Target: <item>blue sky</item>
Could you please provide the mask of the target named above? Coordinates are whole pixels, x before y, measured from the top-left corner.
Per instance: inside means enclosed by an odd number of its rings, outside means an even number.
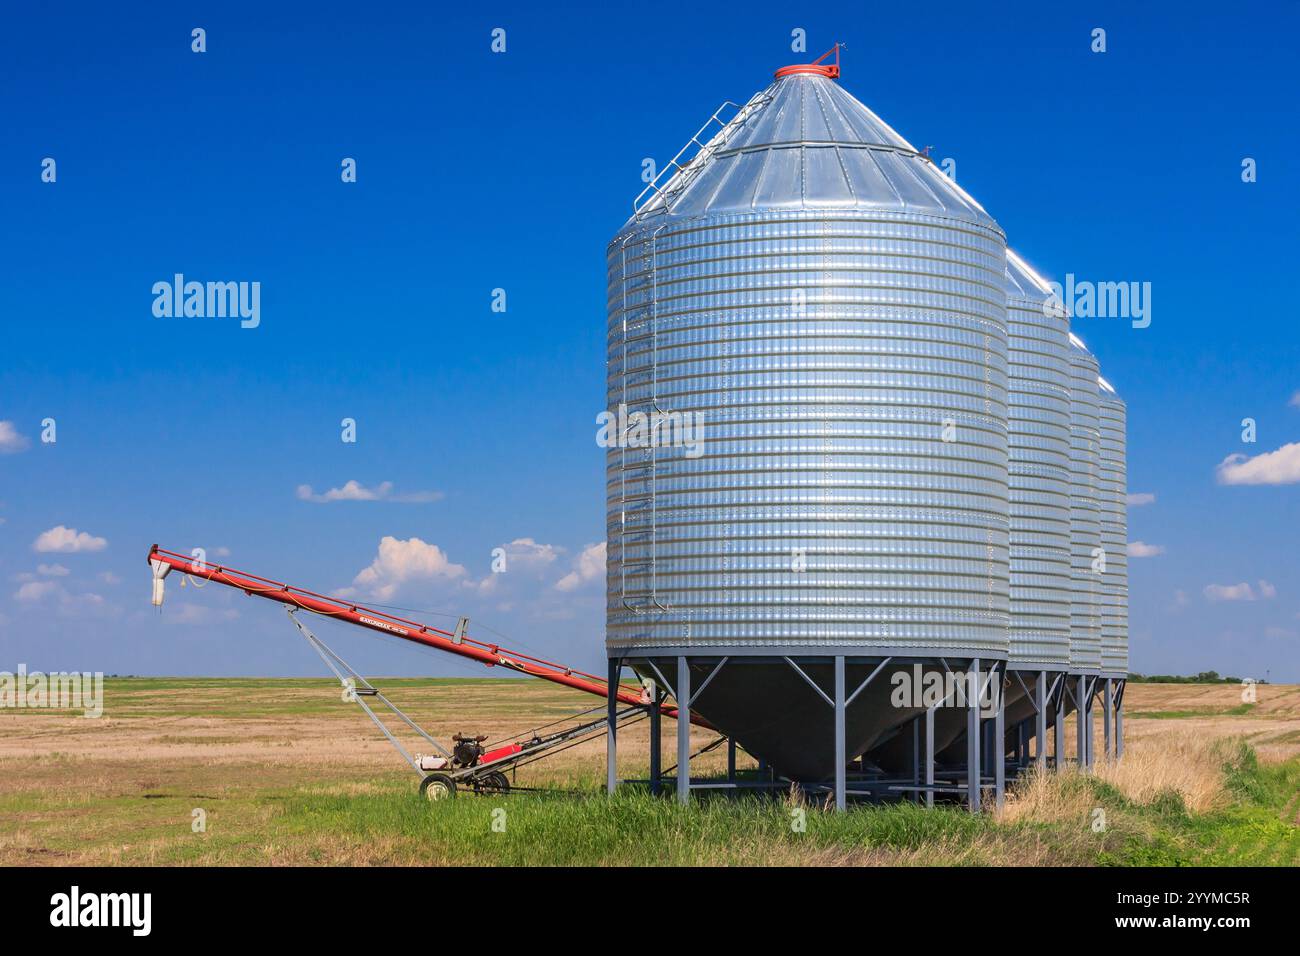
[[[642,5],[492,5],[202,4],[13,8],[1,36],[0,323],[0,666],[155,674],[318,674],[319,664],[271,605],[229,592],[172,588],[161,618],[148,607],[145,553],[152,542],[317,589],[382,590],[389,603],[469,615],[526,648],[595,668],[603,653],[603,582],[588,548],[604,540],[603,463],[593,417],[604,405],[604,249],[639,189],[642,158],[668,159],[723,99],[744,101],[779,67],[845,41],[843,85],[913,142],[956,162],[957,178],[1006,229],[1012,246],[1048,277],[1152,283],[1152,326],[1138,331],[1121,319],[1080,320],[1076,327],[1130,406],[1130,490],[1156,499],[1130,511],[1131,537],[1164,552],[1131,560],[1132,667],[1143,672],[1217,671],[1300,681],[1299,484],[1221,485],[1215,469],[1229,455],[1261,456],[1300,439],[1300,340],[1293,292],[1297,255],[1295,4],[1244,2],[1209,12],[1182,4],[847,5],[695,5],[686,24]],[[180,272],[194,279],[261,282],[261,322],[153,317],[151,286]],[[344,656],[371,673],[484,673],[422,651],[322,625]],[[304,501],[350,482],[391,489],[380,500]],[[437,546],[379,556],[382,537]],[[508,545],[508,573],[491,575],[492,549]],[[790,52],[792,29],[806,29],[809,55]],[[358,421],[358,442],[339,441],[343,417]],[[342,158],[357,159],[357,183],[340,182]],[[192,28],[207,30],[207,53],[191,52]],[[40,442],[42,419],[56,419],[57,443]],[[1092,28],[1106,29],[1106,53],[1090,52]],[[1241,443],[1244,417],[1257,420],[1257,442]],[[1285,476],[1286,458],[1266,460],[1265,477]],[[489,50],[494,27],[506,29],[506,53]],[[1257,161],[1258,182],[1242,183],[1243,158]],[[43,158],[56,159],[57,182],[41,182]],[[506,289],[507,311],[492,312],[492,289]]]

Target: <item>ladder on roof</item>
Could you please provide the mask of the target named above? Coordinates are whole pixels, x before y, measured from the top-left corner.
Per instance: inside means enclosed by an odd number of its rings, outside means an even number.
[[[633,202],[634,218],[640,220],[654,210],[661,207],[666,211],[671,209],[671,205],[696,179],[710,158],[723,148],[737,129],[751,116],[771,100],[770,87],[756,94],[742,107],[731,101],[725,101],[709,118],[668,163],[645,187]],[[724,112],[730,109],[736,110],[728,119],[723,119]],[[696,150],[688,159],[684,158],[693,146]],[[718,128],[715,132],[709,133],[715,124]]]

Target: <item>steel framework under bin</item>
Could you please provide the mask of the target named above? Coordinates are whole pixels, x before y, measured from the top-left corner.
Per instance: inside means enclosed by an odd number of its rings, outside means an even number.
[[[1014,737],[1007,745],[1015,754],[1013,762],[1017,771],[1032,766],[1042,768],[1074,765],[1091,770],[1097,760],[1094,723],[1099,708],[1102,720],[1102,759],[1119,759],[1123,753],[1123,701],[1126,677],[1091,673],[1037,671],[1033,690],[1024,685],[1025,668],[1011,670],[1012,679],[1019,682],[1033,702],[1033,715],[1016,723],[1012,730]],[[1068,744],[1064,719],[1072,712],[1083,715],[1076,720],[1074,757],[1067,757]],[[1051,759],[1047,754],[1046,739],[1050,725],[1053,741]],[[1030,744],[1037,742],[1031,755]]]
[[[1006,661],[971,658],[958,660],[846,655],[797,656],[662,655],[610,658],[608,679],[614,687],[629,668],[642,677],[646,690],[642,702],[650,724],[648,776],[640,781],[621,781],[616,773],[619,713],[612,703],[607,714],[607,787],[612,794],[622,782],[644,783],[656,795],[670,788],[684,805],[695,791],[783,791],[794,785],[809,793],[831,796],[837,810],[845,809],[850,800],[910,799],[932,807],[937,799],[959,799],[973,811],[980,810],[989,792],[996,807],[1004,801],[1007,780],[1032,767],[1040,771],[1074,764],[1088,770],[1096,761],[1093,723],[1098,703],[1102,706],[1103,754],[1108,760],[1123,755],[1123,693],[1126,682],[1122,677],[1008,667]],[[737,768],[738,741],[720,730],[718,739],[693,753],[690,736],[692,719],[705,724],[695,709],[706,689],[727,669],[749,664],[784,665],[814,691],[828,712],[834,771],[822,778],[804,779],[782,774],[758,756],[758,773],[743,777]],[[878,693],[888,681],[885,670],[919,663],[972,681],[981,689],[978,697],[961,704],[966,729],[949,751],[958,750],[961,759],[941,761],[935,747],[935,717],[938,706],[954,706],[946,696],[939,705],[917,708],[884,734],[910,744],[910,758],[902,774],[882,771],[848,744],[849,708],[870,687]],[[677,702],[676,765],[662,767],[662,705],[670,696]],[[688,770],[692,760],[725,744],[728,766],[725,778],[693,778]],[[1016,700],[1027,700],[1032,715],[1006,726],[1008,690]],[[1083,713],[1076,726],[1075,756],[1067,757],[1066,716],[1072,711]],[[832,685],[824,688],[808,672],[829,667]],[[991,687],[998,687],[990,706],[982,705]],[[868,676],[854,683],[847,676],[855,670]],[[999,755],[996,741],[1005,742]]]

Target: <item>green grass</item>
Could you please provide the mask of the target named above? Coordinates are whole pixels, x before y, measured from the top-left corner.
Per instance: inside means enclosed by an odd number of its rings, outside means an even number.
[[[1162,720],[1228,716],[1248,716],[1256,705],[1252,703],[1244,703],[1233,707],[1224,709],[1206,708],[1165,711],[1135,711],[1127,715],[1129,718],[1158,719]]]
[[[739,800],[705,799],[690,807],[628,788],[610,800],[601,795],[558,797],[460,798],[433,806],[404,791],[358,797],[338,795],[299,796],[286,801],[279,824],[297,841],[310,842],[312,834],[322,833],[392,849],[385,862],[412,862],[412,848],[415,859],[471,865],[744,865],[790,862],[812,851],[829,850],[845,854],[877,847],[912,850],[947,840],[967,841],[991,829],[988,816],[974,816],[953,807],[926,811],[909,803],[836,814],[790,807],[778,801],[749,798]],[[329,862],[324,851],[317,851],[312,862]]]
[[[627,785],[609,800],[591,780],[580,793],[523,793],[482,798],[467,794],[431,805],[416,793],[410,774],[393,771],[358,784],[319,778],[311,784],[293,783],[292,773],[253,792],[215,787],[199,791],[162,779],[145,800],[140,793],[100,796],[71,793],[57,800],[38,792],[8,795],[0,801],[0,816],[23,814],[38,846],[55,858],[98,843],[108,855],[104,862],[147,864],[389,864],[434,866],[481,865],[855,865],[875,862],[932,865],[1108,865],[1113,866],[1300,865],[1300,759],[1262,766],[1244,743],[1224,755],[1224,776],[1229,805],[1205,814],[1190,813],[1174,791],[1140,804],[1094,776],[1069,774],[1053,779],[1064,805],[1085,808],[1067,819],[1000,822],[991,814],[972,815],[957,806],[926,809],[909,804],[853,807],[843,815],[778,799],[705,797],[686,807]],[[199,805],[208,811],[207,833],[189,833],[190,810]],[[1096,808],[1105,809],[1106,827],[1099,833],[1091,828]],[[87,831],[79,821],[113,821],[111,827]]]
[[[1225,755],[1224,768],[1226,788],[1233,801],[1226,808],[1202,814],[1188,813],[1177,793],[1168,793],[1146,806],[1135,806],[1119,797],[1125,811],[1141,816],[1149,825],[1140,838],[1127,841],[1121,850],[1098,861],[1122,865],[1216,866],[1221,865],[1258,866],[1300,866],[1300,829],[1295,815],[1300,808],[1300,759],[1267,766],[1260,765],[1253,749],[1238,740]]]
[[[998,823],[990,814],[972,815],[957,807],[928,810],[909,804],[856,807],[841,815],[807,807],[803,832],[795,828],[795,809],[783,800],[705,798],[689,808],[627,787],[611,801],[596,793],[580,796],[517,794],[506,797],[461,796],[432,806],[421,800],[404,780],[372,794],[301,793],[287,797],[274,814],[271,827],[278,841],[305,848],[302,862],[331,863],[350,847],[369,846],[379,862],[478,865],[746,864],[900,862],[927,864],[991,864],[1029,861],[1091,865],[1296,865],[1300,860],[1300,829],[1280,816],[1300,789],[1300,760],[1264,768],[1243,743],[1224,759],[1232,804],[1210,814],[1189,814],[1177,792],[1167,792],[1148,804],[1137,804],[1096,777],[1069,775],[1056,785],[1084,790],[1089,802],[1106,811],[1106,828],[1094,833],[1090,817],[1062,822]]]

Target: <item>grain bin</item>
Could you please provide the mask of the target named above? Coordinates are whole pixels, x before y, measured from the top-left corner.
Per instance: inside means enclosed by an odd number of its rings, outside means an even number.
[[[1008,408],[1010,503],[1010,576],[1011,612],[1009,669],[1060,671],[1068,668],[1070,657],[1071,575],[1070,450],[1071,410],[1069,316],[1047,284],[1013,252],[1008,252],[1009,399]]]
[[[1008,249],[1006,280],[1008,343],[1009,525],[1010,620],[1008,670],[1019,671],[1005,686],[1006,727],[1013,728],[1036,713],[1032,695],[1042,674],[1064,672],[1069,666],[1071,593],[1069,448],[1070,439],[1069,316],[1046,282],[1014,252]],[[934,743],[942,761],[960,760],[963,755],[964,715],[948,709],[935,712]],[[871,758],[882,766],[896,770],[906,766],[908,740],[894,738],[872,751]]]
[[[1014,672],[1005,687],[1006,724],[1014,736],[1022,723],[1036,714],[1034,695],[1040,679],[1051,680],[1070,666],[1070,317],[1045,280],[1010,249],[1006,255],[1006,324],[1008,328],[1008,400],[1010,559],[1010,650],[1007,669]],[[961,761],[966,724],[959,713],[935,711],[935,746],[944,761]],[[889,740],[870,755],[882,765],[896,769],[905,765],[907,740]]]
[[[677,693],[684,675],[694,712],[784,774],[810,780],[836,773],[830,701],[839,683],[859,692],[846,706],[844,750],[853,757],[917,714],[893,700],[881,666],[1005,661],[1009,626],[1006,267],[1004,233],[983,209],[896,132],[834,82],[839,70],[807,65],[787,69],[732,116],[721,116],[650,187],[608,247],[608,413],[621,423],[607,451],[607,654]],[[690,437],[695,426],[701,441],[664,440],[663,431]]]
[[[1069,666],[1072,592],[1070,451],[1071,399],[1069,315],[1048,284],[1019,256],[1008,249],[1009,405],[1010,631],[1008,669],[1011,674],[1004,694],[1008,750],[1024,748],[1031,733],[1040,735],[1039,753],[1043,746],[1049,710],[1058,706],[1051,689]]]
[[[1075,673],[1097,675],[1101,666],[1101,633],[1100,610],[1101,579],[1100,440],[1098,373],[1098,361],[1075,334],[1071,333],[1069,360],[1071,376],[1070,479],[1071,566],[1072,570],[1070,650],[1070,670]]]
[[[1102,575],[1100,596],[1101,654],[1100,666],[1103,677],[1126,678],[1128,670],[1128,602],[1126,437],[1126,405],[1105,378],[1099,378],[1100,399],[1099,408],[1100,467],[1099,471],[1100,537],[1106,560],[1105,570]]]

